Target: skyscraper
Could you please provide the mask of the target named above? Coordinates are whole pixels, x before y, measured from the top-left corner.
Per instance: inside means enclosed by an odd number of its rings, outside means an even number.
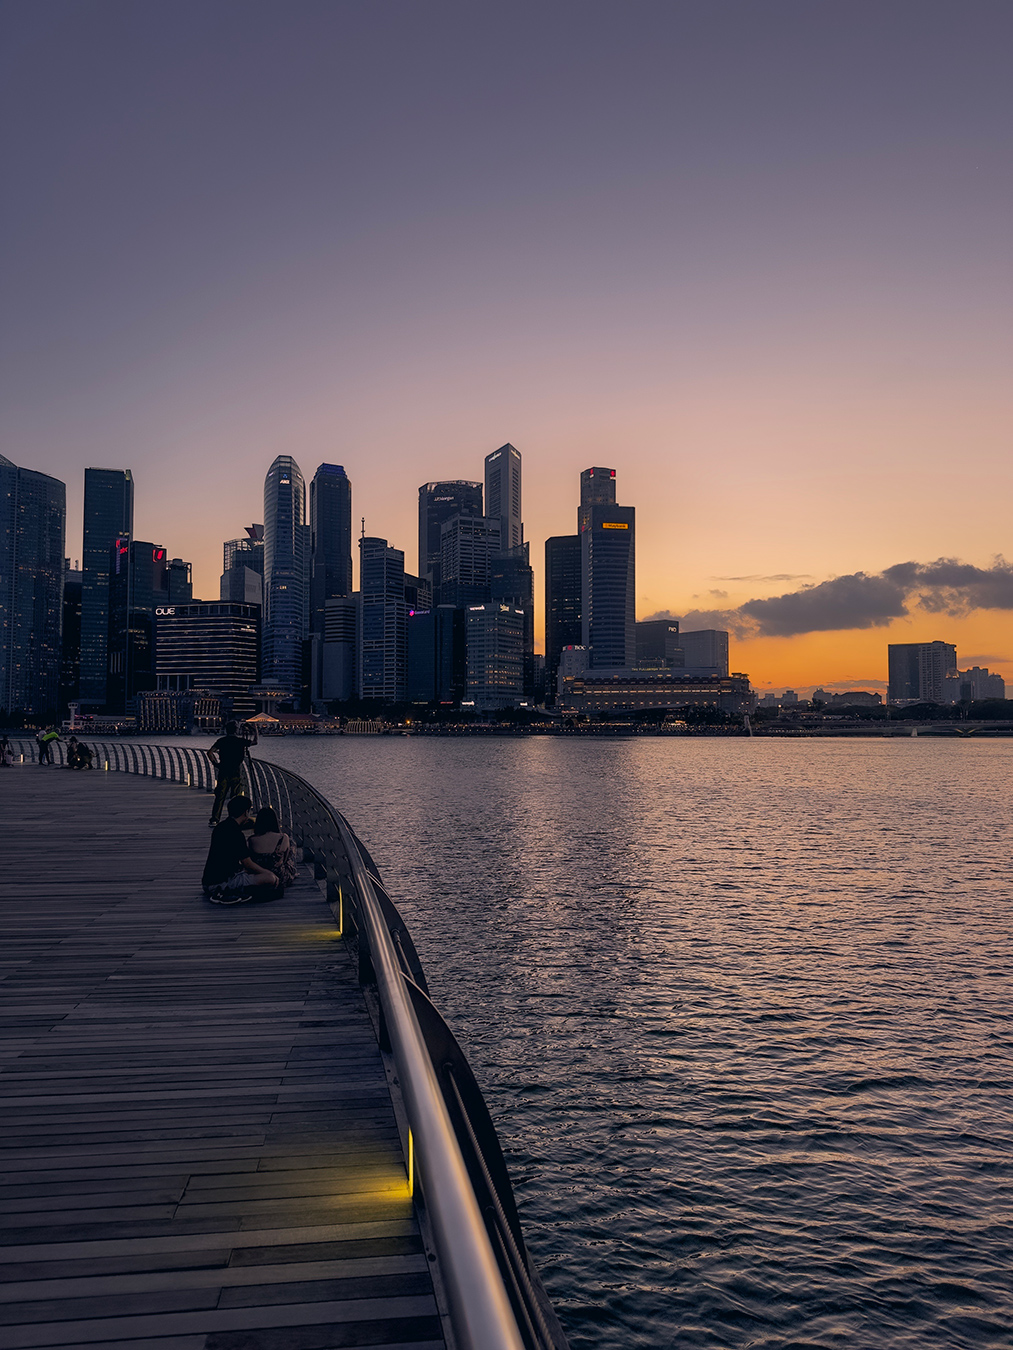
[[[197,602],[160,606],[156,619],[157,646],[156,663],[157,688],[161,691],[184,694],[216,694],[221,697],[224,711],[239,716],[249,716],[254,710],[254,702],[249,693],[249,688],[257,683],[259,670],[260,607],[239,603]]]
[[[509,605],[524,612],[524,658],[523,693],[530,697],[534,696],[535,673],[534,650],[534,603],[533,599],[534,581],[530,560],[529,544],[525,542],[495,556],[490,561],[489,597],[491,601]]]
[[[300,468],[291,456],[277,456],[266,475],[264,495],[264,533],[265,555],[263,647],[262,677],[265,682],[290,691],[295,699],[300,697],[303,684],[303,644],[308,635],[309,599],[308,589],[309,531],[305,523],[305,484]]]
[[[404,594],[404,551],[390,547],[385,539],[364,536],[360,540],[360,573],[359,698],[393,702],[402,701],[405,689],[405,636],[406,608]]]
[[[80,699],[84,703],[100,707],[105,705],[108,667],[107,650],[109,615],[109,569],[112,544],[118,537],[132,535],[133,526],[134,484],[131,471],[90,468],[85,470],[81,636]]]
[[[523,688],[524,613],[512,606],[493,603],[465,608],[467,663],[467,695],[478,709],[490,710],[517,705],[521,700]]]
[[[441,600],[442,525],[455,516],[483,516],[483,489],[481,483],[463,480],[448,480],[423,484],[419,489],[419,549],[418,576],[430,581],[433,591],[433,604],[439,604]]]
[[[66,498],[65,483],[47,475],[21,468],[0,455],[0,712],[51,716],[57,709],[60,680]]]
[[[254,524],[246,528],[246,537],[227,540],[223,546],[223,571],[220,581],[220,600],[233,602],[263,605],[264,547],[264,525]]]
[[[169,565],[165,548],[148,542],[134,541],[124,534],[110,548],[109,623],[107,642],[108,667],[106,705],[112,713],[131,713],[135,710],[137,693],[156,688],[156,611],[170,606]]]
[[[580,478],[580,505],[578,509],[578,533],[584,530],[589,519],[589,509],[596,505],[608,506],[616,504],[616,469],[593,467],[582,471]]]
[[[501,552],[499,516],[495,518],[458,515],[444,522],[441,528],[441,578],[438,603],[460,606],[486,602],[490,597],[491,561]]]
[[[581,505],[579,510],[582,577],[582,644],[589,649],[590,669],[632,667],[635,660],[635,508],[616,506],[614,471],[594,468],[581,474]]]
[[[888,668],[889,688],[888,699],[889,703],[922,702],[942,703],[946,700],[946,678],[957,673],[956,646],[938,640],[928,643],[888,644]]]
[[[322,633],[325,600],[347,596],[352,593],[352,552],[351,485],[343,467],[326,463],[319,466],[311,482],[309,496],[312,561],[311,568],[311,627],[314,633]]]
[[[557,690],[557,675],[561,652],[565,647],[581,645],[582,638],[581,605],[582,601],[581,544],[580,534],[550,537],[545,544],[545,637],[546,697],[554,700]]]
[[[521,454],[509,442],[485,458],[485,512],[487,517],[500,520],[501,547],[504,552],[523,544]]]

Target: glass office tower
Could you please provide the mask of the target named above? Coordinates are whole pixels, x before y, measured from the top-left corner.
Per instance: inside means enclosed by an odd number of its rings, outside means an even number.
[[[390,703],[403,700],[405,691],[406,608],[404,594],[404,552],[388,545],[385,539],[364,536],[360,541],[359,675],[358,694],[360,698],[381,700]]]
[[[485,509],[488,517],[500,519],[501,549],[506,552],[524,543],[522,516],[522,464],[520,452],[508,442],[485,458]]]
[[[0,455],[0,713],[54,716],[58,710],[60,678],[66,502],[65,484],[56,478],[17,466]]]
[[[272,464],[265,479],[264,504],[264,608],[262,678],[264,682],[289,691],[298,699],[303,683],[303,644],[308,635],[309,601],[308,587],[309,531],[305,521],[305,484],[300,468],[291,456],[278,456]]]
[[[557,691],[557,675],[561,652],[566,646],[580,646],[582,639],[581,600],[582,575],[580,534],[550,537],[545,544],[545,663],[546,697],[554,699]]]
[[[109,577],[110,551],[116,538],[132,535],[133,526],[134,484],[130,470],[85,469],[80,672],[80,700],[97,708],[105,706],[108,667],[107,646],[109,615]]]
[[[581,532],[582,566],[582,644],[589,649],[589,665],[591,669],[632,667],[635,661],[635,508],[612,505],[591,504],[580,509],[586,523]]]
[[[418,575],[432,584],[433,604],[439,604],[442,581],[442,526],[455,516],[481,517],[483,508],[483,488],[481,483],[463,480],[449,480],[424,484],[419,489],[419,552]]]
[[[325,601],[352,594],[352,531],[350,482],[343,467],[326,463],[319,466],[310,485],[310,524],[312,557],[311,570],[311,626],[314,633],[322,633]]]

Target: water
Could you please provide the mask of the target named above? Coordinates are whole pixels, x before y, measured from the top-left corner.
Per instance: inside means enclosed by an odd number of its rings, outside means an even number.
[[[346,813],[369,847],[410,925],[436,1000],[467,1050],[503,1140],[530,1244],[575,1350],[693,1347],[797,1348],[1006,1347],[1013,1343],[1013,1226],[1009,904],[1013,742],[889,741],[426,739],[368,738],[269,740],[257,752],[303,772]]]

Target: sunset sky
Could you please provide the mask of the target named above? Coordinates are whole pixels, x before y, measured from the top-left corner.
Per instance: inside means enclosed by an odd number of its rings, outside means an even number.
[[[353,515],[416,560],[418,484],[434,477],[481,478],[483,456],[509,439],[524,455],[524,519],[535,568],[540,629],[544,537],[574,531],[578,472],[593,463],[616,467],[620,501],[638,508],[638,617],[661,613],[734,628],[733,663],[761,688],[883,687],[888,641],[954,640],[961,665],[985,664],[1013,678],[1013,493],[1010,435],[1013,8],[1006,0],[727,0],[347,3],[342,0],[10,0],[0,6],[3,221],[0,453],[68,482],[68,553],[79,558],[84,467],[130,467],[136,476],[135,532],[194,562],[195,594],[216,598],[223,540],[262,518],[263,475],[276,453],[294,454],[308,479],[321,461],[343,463],[353,483]]]

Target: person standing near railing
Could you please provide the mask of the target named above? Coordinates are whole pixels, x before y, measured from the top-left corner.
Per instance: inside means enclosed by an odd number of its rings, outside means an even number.
[[[230,721],[226,726],[226,735],[217,739],[207,753],[217,772],[214,802],[208,825],[213,828],[218,824],[226,798],[234,798],[243,792],[241,773],[243,763],[251,743],[248,738],[239,736],[236,721]],[[254,734],[253,744],[257,743]]]

